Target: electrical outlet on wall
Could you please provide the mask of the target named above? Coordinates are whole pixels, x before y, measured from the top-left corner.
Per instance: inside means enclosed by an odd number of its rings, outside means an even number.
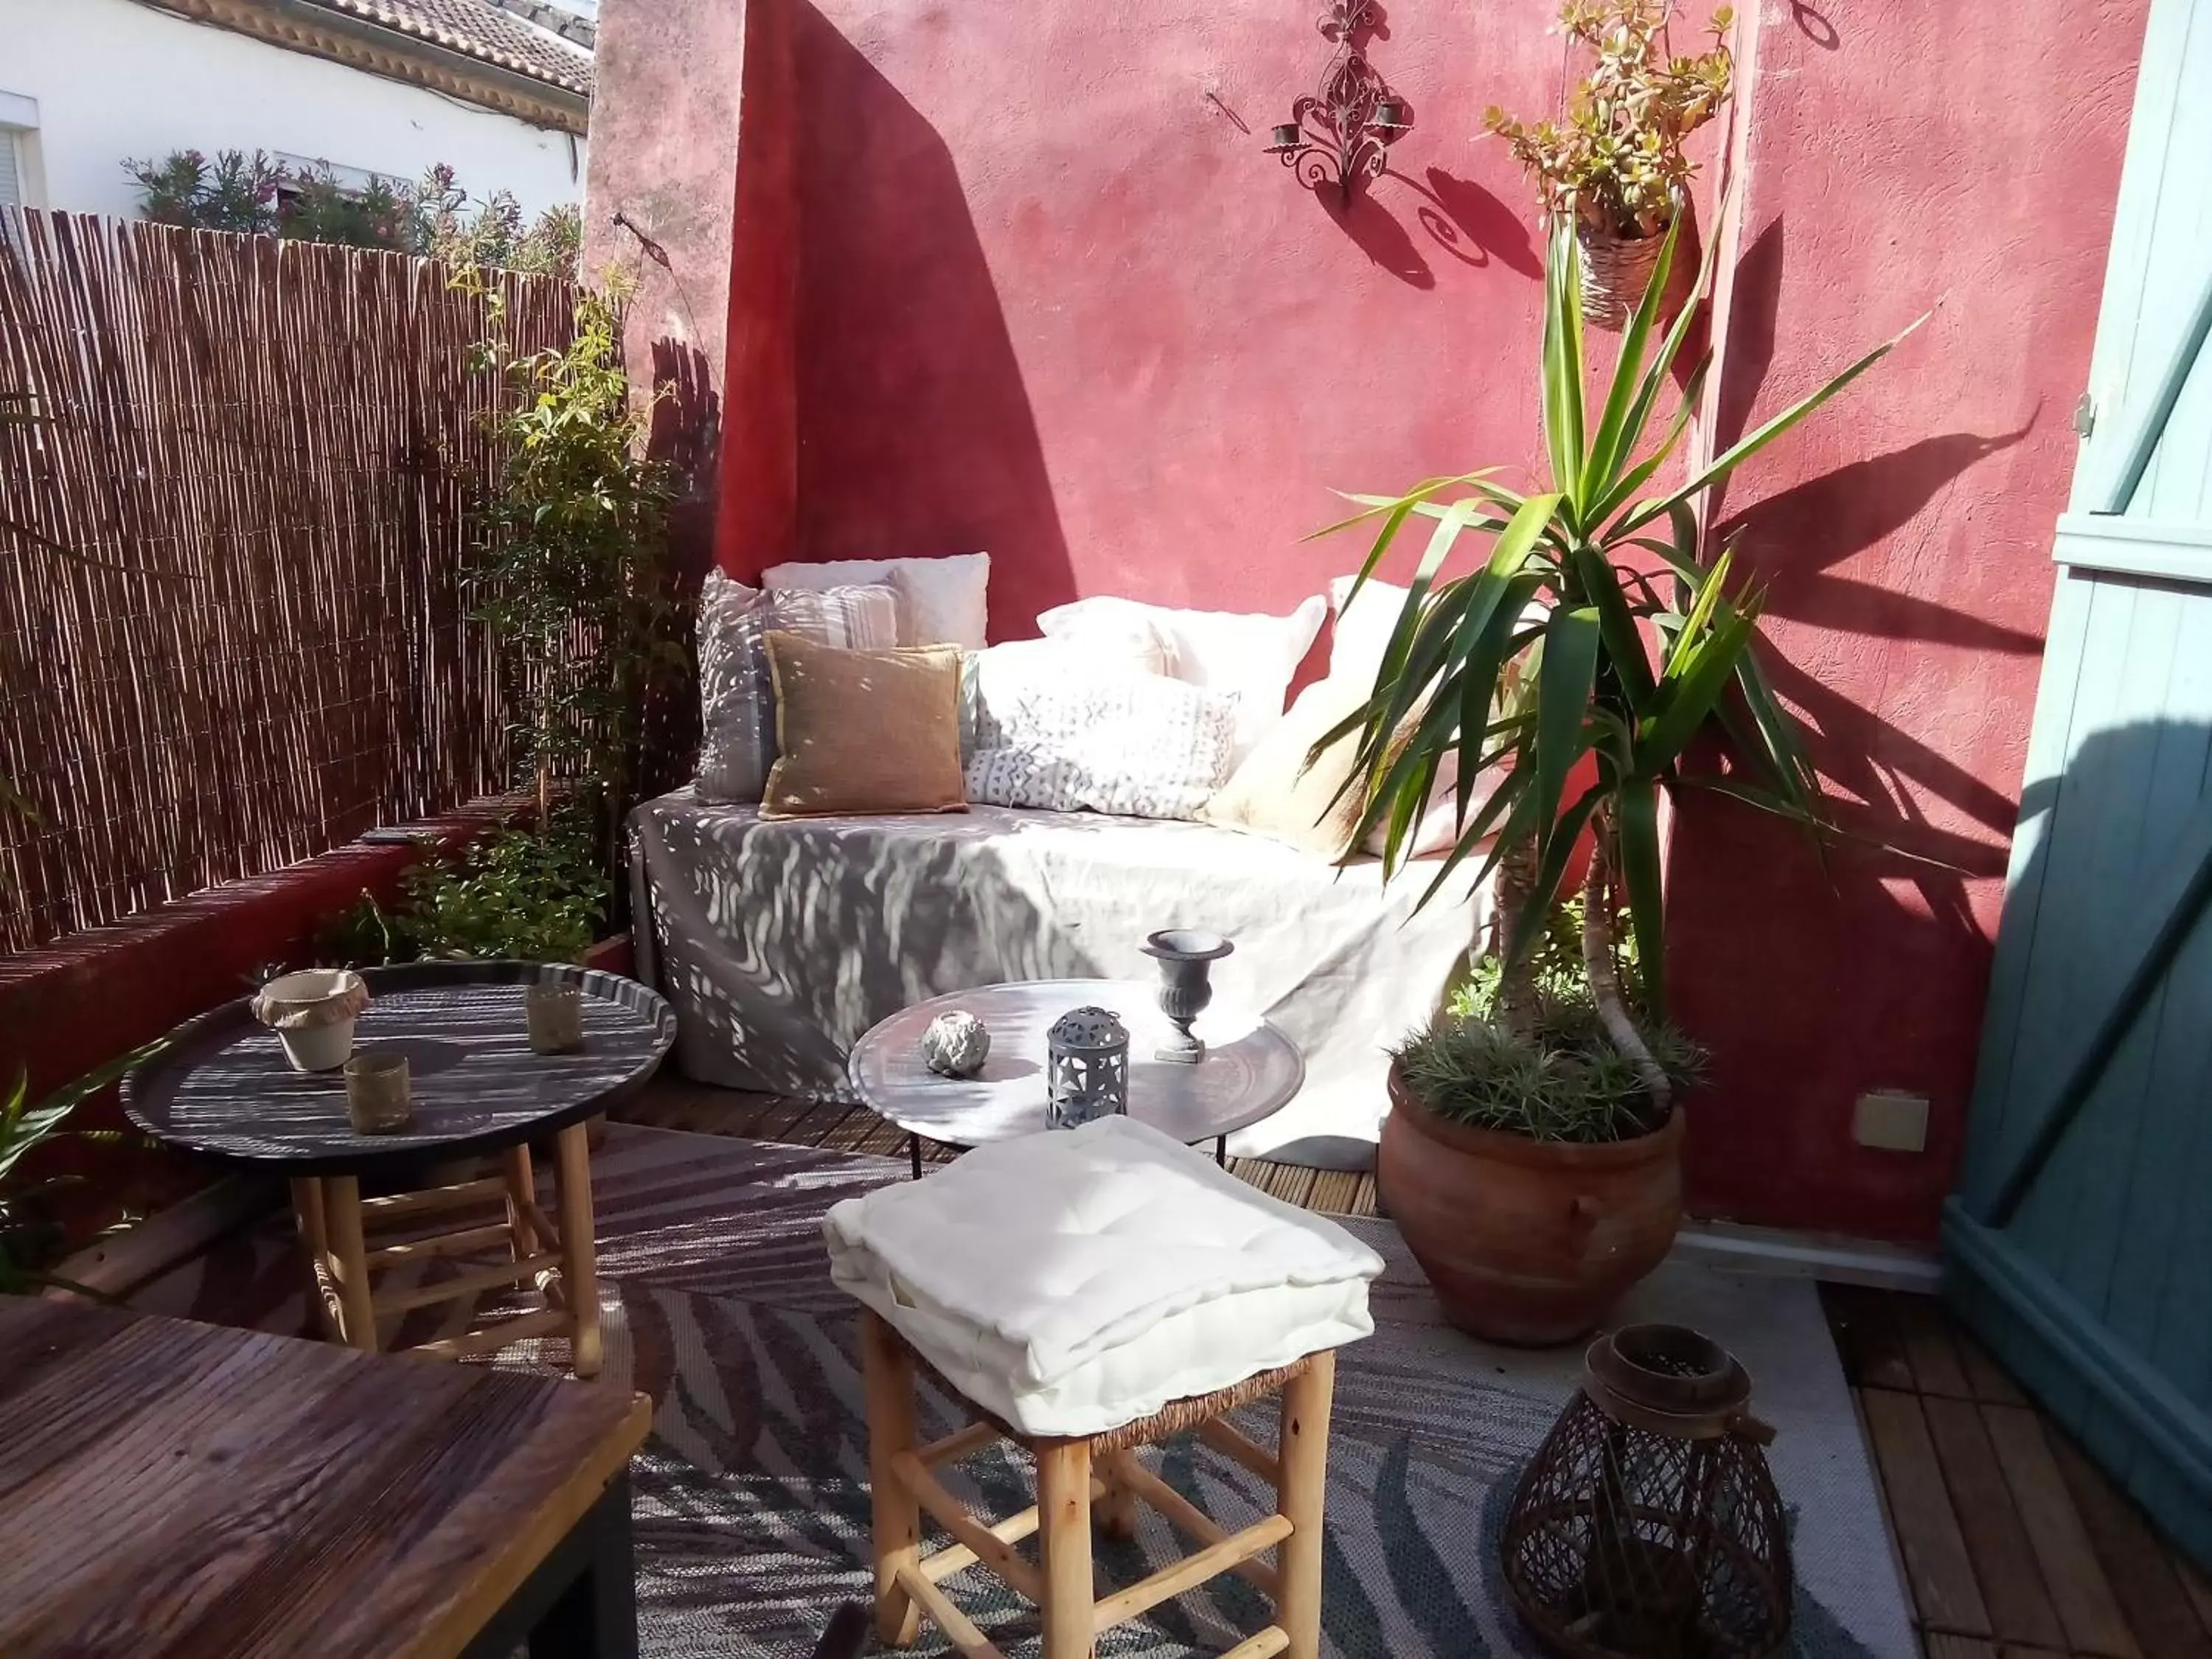
[[[1857,1144],[1872,1148],[1911,1152],[1923,1152],[1926,1148],[1929,1104],[1928,1097],[1895,1091],[1875,1091],[1859,1096],[1854,1106],[1853,1138]]]

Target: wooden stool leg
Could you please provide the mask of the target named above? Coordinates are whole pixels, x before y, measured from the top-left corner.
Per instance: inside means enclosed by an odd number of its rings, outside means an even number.
[[[325,1263],[328,1249],[321,1179],[311,1176],[291,1179],[290,1187],[295,1217],[305,1270],[307,1316],[313,1330],[331,1340],[338,1337],[337,1325],[325,1291],[330,1286]]]
[[[503,1149],[501,1155],[507,1194],[507,1219],[514,1259],[519,1262],[538,1252],[539,1243],[529,1217],[527,1206],[535,1201],[534,1174],[530,1146],[525,1143]]]
[[[861,1342],[868,1430],[875,1584],[875,1620],[878,1637],[886,1646],[910,1647],[919,1635],[921,1610],[896,1577],[901,1567],[919,1567],[920,1510],[918,1500],[891,1467],[896,1454],[916,1449],[913,1359],[901,1340],[872,1310],[862,1316]]]
[[[1134,1494],[1117,1478],[1110,1463],[1099,1468],[1099,1480],[1104,1489],[1103,1495],[1094,1499],[1094,1521],[1101,1536],[1127,1540],[1135,1535],[1139,1503]]]
[[[578,1378],[595,1377],[602,1364],[603,1349],[596,1277],[594,1231],[590,1182],[587,1131],[579,1122],[560,1131],[556,1139],[557,1229],[560,1234],[562,1287],[571,1322],[572,1370]]]
[[[1095,1652],[1091,1499],[1091,1455],[1086,1442],[1049,1442],[1036,1447],[1040,1527],[1045,1597],[1042,1609],[1044,1659],[1091,1659]]]
[[[1276,1620],[1289,1638],[1285,1651],[1289,1659],[1319,1659],[1323,1561],[1322,1529],[1327,1460],[1335,1358],[1331,1350],[1314,1355],[1305,1370],[1287,1383],[1281,1393],[1278,1489],[1278,1511],[1292,1523],[1292,1532],[1278,1547],[1279,1588]]]
[[[332,1267],[337,1277],[341,1306],[340,1334],[344,1342],[357,1348],[374,1352],[379,1344],[368,1269],[358,1181],[350,1176],[327,1176],[322,1181],[324,1219]]]

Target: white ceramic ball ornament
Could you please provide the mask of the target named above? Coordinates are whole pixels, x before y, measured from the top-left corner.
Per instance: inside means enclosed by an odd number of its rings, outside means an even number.
[[[990,1034],[980,1018],[969,1012],[955,1010],[934,1018],[924,1031],[919,1046],[925,1063],[932,1073],[959,1079],[973,1078],[982,1069],[991,1048]]]

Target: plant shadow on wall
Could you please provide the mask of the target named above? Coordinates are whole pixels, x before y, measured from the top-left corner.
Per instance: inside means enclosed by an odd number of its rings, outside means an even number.
[[[2040,400],[2015,428],[2002,433],[1948,432],[1835,468],[1727,514],[1717,511],[1717,538],[1737,546],[1766,586],[1768,615],[1872,638],[1925,641],[1972,652],[2038,657],[2042,636],[1903,592],[1893,580],[1838,574],[1849,561],[1875,550],[1930,510],[1970,468],[2028,438],[2042,415]],[[1840,811],[1839,823],[1924,864],[1885,860],[1919,888],[1934,913],[1972,928],[1964,890],[1966,878],[2001,876],[2016,810],[2009,798],[1788,660],[1769,643],[1764,649],[1776,690],[1821,733],[1820,764],[1841,792],[1866,805]],[[1733,443],[1748,428],[1773,356],[1786,237],[1784,220],[1768,224],[1738,261],[1729,357],[1730,374],[1717,410],[1716,445]],[[1917,787],[1990,831],[1990,840],[1937,831],[1920,820],[1907,786]]]
[[[828,560],[984,549],[994,555],[990,602],[995,617],[1026,619],[1075,597],[1067,549],[1024,375],[953,156],[943,137],[872,63],[813,6],[799,4],[792,16],[799,131],[808,134],[798,165],[801,278],[797,307],[799,538],[803,557]]]

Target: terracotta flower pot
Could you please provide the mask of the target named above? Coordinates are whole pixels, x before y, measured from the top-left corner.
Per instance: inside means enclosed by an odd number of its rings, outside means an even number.
[[[1632,1140],[1589,1145],[1553,1143],[1450,1122],[1437,1115],[1411,1093],[1394,1064],[1388,1081],[1393,1109],[1382,1126],[1376,1173],[1383,1203],[1435,1289],[1450,1323],[1480,1338],[1523,1346],[1567,1343],[1592,1331],[1620,1296],[1656,1267],[1671,1247],[1681,1217],[1680,1149],[1684,1121],[1678,1108],[1662,1128]]]

